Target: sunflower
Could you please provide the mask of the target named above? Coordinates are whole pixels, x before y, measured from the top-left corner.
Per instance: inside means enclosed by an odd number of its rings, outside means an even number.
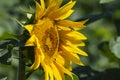
[[[85,56],[87,56],[87,54],[85,52],[78,48],[80,46],[85,46],[85,44],[81,41],[86,39],[86,37],[82,34],[77,31],[80,30],[84,28],[85,27],[84,24],[87,20],[79,22],[74,22],[70,20],[67,20],[67,18],[75,11],[71,8],[75,5],[76,1],[74,1],[70,0],[69,2],[62,6],[61,7],[62,0],[49,0],[43,1],[45,0],[40,0],[40,3],[36,2],[36,11],[34,15],[35,15],[35,23],[33,24],[28,24],[24,26],[26,30],[28,30],[30,37],[27,41],[25,45],[26,46],[34,46],[34,55],[35,59],[31,67],[30,68],[31,70],[35,70],[39,68],[40,67],[42,67],[45,73],[45,80],[63,80],[65,79],[64,75],[66,74],[70,76],[73,80],[72,71],[71,73],[72,68],[71,64],[73,62],[79,65],[83,65],[79,58],[78,54]]]

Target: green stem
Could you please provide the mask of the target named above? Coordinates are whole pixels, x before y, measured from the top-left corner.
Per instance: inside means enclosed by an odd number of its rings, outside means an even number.
[[[25,80],[25,62],[22,60],[24,59],[23,52],[23,47],[20,47],[19,58],[20,56],[19,61],[19,75],[18,80]]]

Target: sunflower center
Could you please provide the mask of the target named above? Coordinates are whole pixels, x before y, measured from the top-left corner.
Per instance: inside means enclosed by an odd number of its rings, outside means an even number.
[[[56,53],[58,49],[58,36],[56,31],[55,28],[51,28],[47,30],[46,31],[42,39],[43,39],[42,42],[44,39],[43,48],[44,52],[49,56],[51,57],[51,56],[55,54],[53,53]]]
[[[52,57],[56,52],[57,54],[59,43],[59,39],[57,27],[54,25],[52,21],[48,19],[44,19],[44,21],[40,21],[35,27],[34,29],[34,33],[38,39],[39,41],[39,43],[41,47],[42,52],[49,57]]]

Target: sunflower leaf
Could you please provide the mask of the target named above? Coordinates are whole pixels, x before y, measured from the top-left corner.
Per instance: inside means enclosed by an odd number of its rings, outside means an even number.
[[[78,76],[77,75],[73,73],[72,76],[73,74],[73,80],[79,80]],[[71,77],[66,75],[65,77],[66,79],[64,80],[72,80]]]
[[[0,41],[4,39],[12,39],[19,40],[14,36],[16,35],[11,34],[7,32],[6,32],[0,37]]]
[[[112,52],[113,52],[116,57],[120,59],[120,37],[117,37],[116,40],[114,39],[110,41],[110,46],[109,44],[111,51]]]
[[[100,44],[98,48],[100,49],[102,55],[103,55],[108,58],[111,62],[115,62],[119,63],[119,58],[118,60],[117,56],[114,55],[113,52],[112,53],[109,47],[109,42],[104,42]]]
[[[4,40],[0,41],[0,63],[5,64],[10,64],[10,61],[12,54],[14,46],[17,46],[18,45],[16,41],[14,40]]]

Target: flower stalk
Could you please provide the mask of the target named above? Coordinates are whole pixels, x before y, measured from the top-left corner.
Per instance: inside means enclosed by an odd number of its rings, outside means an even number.
[[[20,47],[19,58],[19,68],[18,73],[19,75],[18,80],[26,80],[25,77],[25,63],[23,59],[24,59],[23,53],[24,51],[23,52],[23,47]]]

